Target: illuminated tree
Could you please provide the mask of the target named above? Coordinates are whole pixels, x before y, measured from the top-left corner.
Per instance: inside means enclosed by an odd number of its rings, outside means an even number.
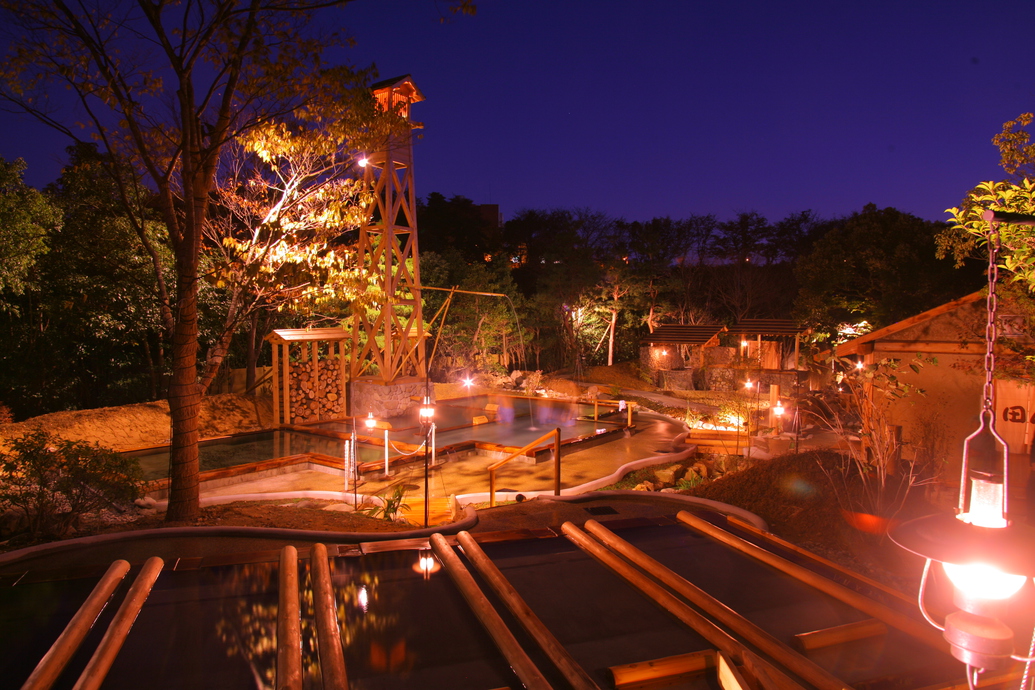
[[[21,177],[26,165],[20,160],[10,162],[0,159],[0,309],[12,306],[5,302],[5,295],[20,295],[29,283],[29,276],[39,256],[47,251],[46,236],[52,230],[61,226],[60,212],[38,191],[24,184]]]
[[[148,183],[174,256],[175,283],[171,291],[159,280],[169,311],[166,325],[172,336],[172,373],[169,389],[172,435],[168,520],[191,520],[199,514],[198,453],[198,417],[203,386],[198,371],[198,295],[204,239],[212,218],[212,197],[227,145],[261,124],[274,122],[306,105],[327,86],[321,56],[335,40],[312,31],[316,9],[345,4],[344,0],[258,0],[245,4],[224,0],[199,0],[182,3],[142,0],[83,5],[57,0],[1,0],[0,7],[15,39],[3,68],[3,98],[76,140],[96,139],[113,160],[127,161]],[[143,244],[148,242],[131,189],[121,189],[122,199]],[[71,115],[67,93],[76,103]]]

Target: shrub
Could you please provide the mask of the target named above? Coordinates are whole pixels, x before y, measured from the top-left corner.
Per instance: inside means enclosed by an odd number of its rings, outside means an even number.
[[[0,453],[0,507],[13,507],[23,511],[30,531],[34,536],[45,535],[62,536],[79,523],[83,515],[106,507],[130,502],[141,495],[141,474],[137,461],[111,450],[79,441],[66,440],[38,428],[10,442],[10,453]]]
[[[2,403],[0,403],[0,424],[6,424],[14,422],[14,417],[12,412],[10,408]]]
[[[356,510],[358,513],[372,518],[376,518],[380,517],[388,521],[396,521],[400,516],[400,512],[410,510],[410,506],[404,502],[405,490],[404,486],[400,484],[395,487],[393,492],[389,495],[383,494],[380,495],[383,501],[382,505],[374,505],[368,508]]]

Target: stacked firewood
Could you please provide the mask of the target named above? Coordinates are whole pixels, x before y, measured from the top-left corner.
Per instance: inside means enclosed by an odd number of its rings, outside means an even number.
[[[319,361],[316,365],[311,361],[292,363],[290,370],[290,380],[289,387],[291,416],[294,424],[338,418],[343,414],[345,400],[341,384],[340,364],[337,358],[330,358]]]

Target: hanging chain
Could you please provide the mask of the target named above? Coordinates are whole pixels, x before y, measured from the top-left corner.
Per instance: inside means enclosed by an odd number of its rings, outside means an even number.
[[[993,374],[995,367],[995,356],[994,349],[997,338],[997,299],[996,288],[998,276],[998,256],[1000,249],[1000,240],[997,224],[993,220],[989,225],[988,248],[988,289],[986,310],[987,318],[985,335],[986,349],[984,361],[985,381],[983,390],[982,413],[989,415],[989,419],[994,419],[993,402],[994,387]]]

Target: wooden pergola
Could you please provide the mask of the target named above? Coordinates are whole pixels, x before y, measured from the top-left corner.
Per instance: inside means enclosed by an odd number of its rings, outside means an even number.
[[[301,392],[301,370],[306,369],[314,384],[306,386],[312,394],[311,399],[318,405],[334,395],[332,402],[345,401],[347,368],[345,341],[351,340],[351,333],[341,328],[319,328],[315,329],[277,329],[265,338],[272,345],[273,402],[274,426],[293,424],[299,411],[297,404],[293,404],[292,388]],[[296,364],[297,370],[293,376],[291,357],[291,346],[296,346]],[[315,416],[307,413],[304,417],[309,418]],[[323,417],[317,412],[316,417]],[[335,356],[338,361],[333,363]]]
[[[756,340],[760,361],[763,352],[762,343],[764,337],[794,338],[794,370],[800,369],[799,362],[801,335],[809,330],[799,325],[796,321],[789,319],[740,319],[732,329],[732,332],[740,335],[743,342],[749,342],[752,338]],[[783,369],[781,360],[776,368]],[[762,367],[771,369],[775,367]]]
[[[719,335],[727,330],[726,326],[719,324],[687,325],[670,324],[660,326],[651,333],[641,339],[641,345],[657,346],[670,345],[696,345],[704,347],[713,347],[719,345]]]

